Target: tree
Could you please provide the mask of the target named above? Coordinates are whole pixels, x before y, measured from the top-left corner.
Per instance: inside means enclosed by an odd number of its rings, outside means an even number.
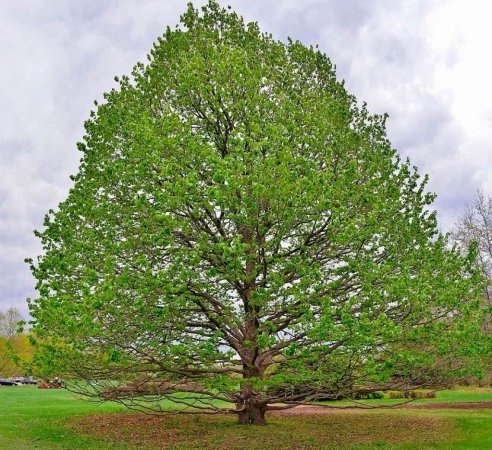
[[[452,234],[455,241],[459,243],[462,248],[467,249],[472,242],[476,242],[478,246],[478,257],[476,261],[477,265],[483,270],[488,280],[492,280],[492,198],[486,197],[482,191],[478,190],[475,200],[471,205],[467,205],[463,214],[458,220]],[[487,284],[484,291],[485,299],[487,306],[491,307],[491,296],[490,285]]]
[[[8,340],[12,340],[18,333],[19,324],[22,320],[22,316],[19,310],[13,307],[6,309],[6,312],[0,312],[0,336],[1,336]]]
[[[484,284],[482,306],[487,312],[487,316],[483,324],[483,329],[486,333],[491,334],[492,328],[492,318],[490,314],[492,305],[491,301],[492,259],[492,198],[488,197],[480,190],[478,189],[474,202],[466,206],[463,214],[458,220],[452,233],[453,240],[465,251],[469,246],[473,244],[477,245],[477,254],[476,267],[483,272],[487,282]],[[491,365],[488,363],[488,375],[479,383],[490,384],[492,377]]]
[[[186,412],[236,413],[240,423],[264,424],[267,410],[291,407],[314,399],[349,397],[358,391],[438,385],[448,378],[479,369],[481,352],[479,299],[482,279],[473,266],[474,253],[464,256],[436,231],[435,214],[428,209],[434,199],[409,163],[402,163],[385,135],[385,116],[372,115],[337,81],[333,66],[324,54],[293,40],[284,45],[211,0],[200,14],[191,4],[182,18],[182,27],[166,31],[151,51],[148,64],[136,64],[131,77],[116,78],[120,86],[110,92],[86,122],[81,164],[67,199],[47,215],[40,237],[45,253],[30,265],[37,280],[38,298],[29,301],[35,334],[43,341],[40,364],[75,380],[73,387],[99,397],[116,399],[136,408],[160,411],[159,401],[164,397],[182,405]]]
[[[17,347],[21,340],[18,331],[19,324],[22,320],[22,316],[18,309],[11,307],[4,312],[0,311],[0,374],[9,375],[7,372],[11,367],[13,365],[10,357],[14,347]]]

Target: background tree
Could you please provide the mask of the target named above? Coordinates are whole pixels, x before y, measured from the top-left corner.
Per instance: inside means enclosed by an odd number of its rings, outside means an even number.
[[[24,354],[27,344],[25,337],[18,332],[19,324],[22,320],[22,315],[18,309],[11,307],[4,312],[0,311],[0,376],[12,376],[17,368],[16,364],[12,361],[12,353],[20,351]]]
[[[465,252],[470,245],[477,244],[478,256],[476,260],[476,264],[479,269],[483,271],[487,281],[484,286],[482,306],[487,311],[487,315],[483,325],[483,330],[490,335],[492,330],[491,301],[492,257],[492,198],[485,195],[482,191],[478,190],[474,202],[466,206],[463,214],[458,220],[452,233],[452,237]],[[487,375],[478,381],[480,385],[490,385],[492,381],[492,362],[489,358]],[[473,384],[478,382],[474,377],[467,381]]]
[[[148,64],[136,64],[131,77],[123,76],[86,123],[81,165],[68,198],[46,217],[44,230],[38,233],[45,251],[37,262],[30,261],[37,283],[38,297],[30,302],[34,331],[42,341],[38,364],[87,383],[71,385],[90,394],[126,402],[130,407],[160,411],[159,399],[169,398],[189,412],[233,412],[241,423],[264,424],[266,411],[321,398],[348,397],[359,391],[441,385],[447,378],[478,370],[484,348],[480,333],[480,273],[474,269],[474,254],[462,256],[457,249],[447,249],[447,239],[437,233],[435,215],[427,209],[434,199],[409,163],[402,163],[385,136],[385,116],[370,115],[338,81],[327,56],[298,42],[280,43],[211,0],[201,14],[190,5],[177,30],[168,29],[151,50]]]
[[[458,220],[452,233],[454,240],[460,244],[466,250],[472,242],[476,242],[478,247],[478,256],[476,262],[479,267],[484,271],[488,280],[492,280],[492,198],[486,196],[482,191],[478,190],[476,197],[473,203],[465,207],[464,213]],[[491,298],[490,283],[487,283],[484,291],[485,299],[487,306],[491,306]]]

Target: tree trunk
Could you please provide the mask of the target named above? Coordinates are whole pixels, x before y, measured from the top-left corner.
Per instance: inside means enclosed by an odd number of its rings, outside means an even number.
[[[238,423],[244,425],[266,425],[265,417],[266,409],[266,405],[257,404],[251,403],[245,403],[241,405],[240,404],[238,409],[242,409],[238,413]]]

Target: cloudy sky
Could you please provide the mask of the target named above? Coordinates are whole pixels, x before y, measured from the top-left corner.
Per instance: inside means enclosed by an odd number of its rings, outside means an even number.
[[[439,195],[436,205],[442,230],[449,230],[467,202],[471,202],[477,187],[492,195],[492,64],[489,57],[492,40],[492,2],[485,0],[370,0],[231,0],[220,2],[230,5],[247,19],[257,21],[264,30],[283,40],[290,36],[307,44],[319,44],[337,66],[338,75],[359,100],[367,100],[371,112],[388,112],[390,116],[388,132],[394,146],[430,177],[430,189]],[[113,76],[128,73],[135,62],[144,59],[154,40],[169,25],[174,26],[185,8],[186,0],[85,0],[80,2],[60,0],[27,0],[20,2],[0,0],[1,57],[0,90],[0,309],[17,306],[26,314],[25,298],[33,294],[33,280],[23,259],[40,251],[31,230],[41,227],[44,214],[65,198],[70,184],[69,175],[76,172],[80,156],[74,145],[82,136],[82,125],[95,100],[114,85]]]

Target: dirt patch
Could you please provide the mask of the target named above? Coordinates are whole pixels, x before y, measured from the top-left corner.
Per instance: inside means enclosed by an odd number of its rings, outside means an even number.
[[[343,408],[337,407],[328,407],[313,405],[300,405],[293,408],[279,411],[272,412],[271,415],[278,417],[314,415],[320,415],[333,414],[342,411],[358,411],[379,410],[376,408],[372,408],[372,409],[354,406],[352,407],[348,406]],[[464,402],[458,403],[431,403],[419,404],[409,403],[407,404],[383,409],[492,409],[492,402]],[[378,409],[382,410],[383,408]]]
[[[357,444],[404,443],[420,444],[441,441],[452,435],[453,423],[446,418],[411,415],[403,415],[387,414],[383,412],[346,410],[336,411],[320,408],[323,412],[304,408],[272,413],[268,418],[268,425],[263,427],[245,426],[237,425],[235,417],[229,416],[170,416],[156,417],[130,413],[87,416],[71,422],[70,427],[78,433],[90,435],[117,444],[124,444],[135,449],[169,449],[173,448],[194,449],[290,449],[349,448]]]
[[[279,417],[306,416],[332,414],[336,414],[342,412],[340,411],[353,410],[357,409],[351,407],[343,409],[334,407],[327,407],[311,405],[300,405],[295,407],[288,409],[277,411],[271,411],[270,413],[266,413],[270,416]]]
[[[454,403],[433,403],[419,404],[409,405],[405,407],[415,409],[492,409],[492,402],[462,402],[458,403],[456,402]]]

